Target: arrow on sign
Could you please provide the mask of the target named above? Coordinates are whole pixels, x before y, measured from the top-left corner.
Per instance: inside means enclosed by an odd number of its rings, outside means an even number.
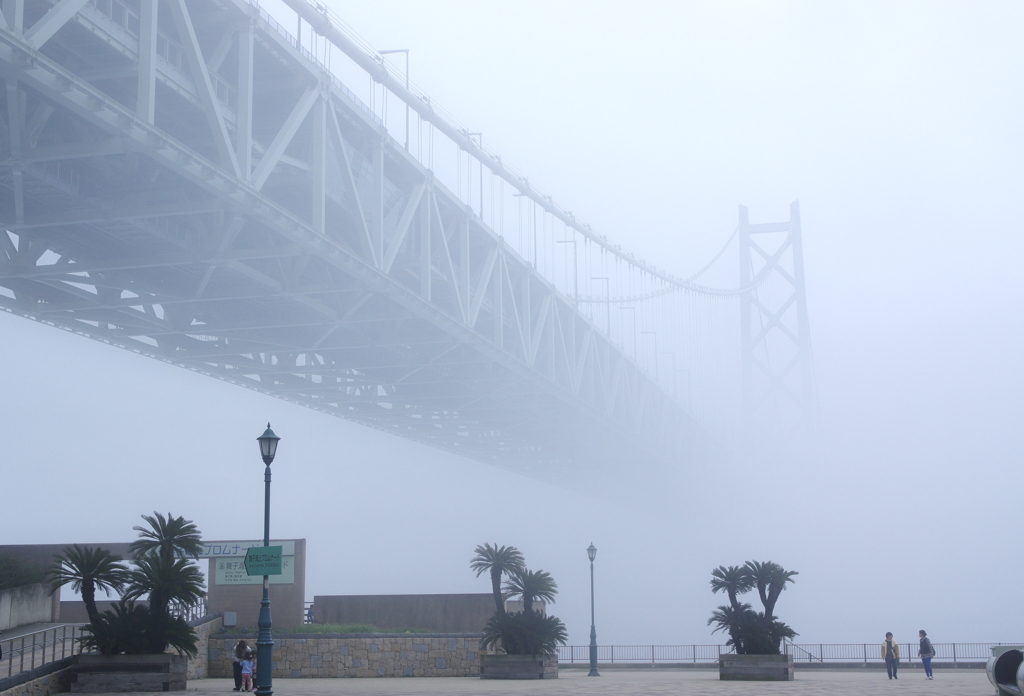
[[[282,575],[282,568],[283,546],[260,546],[249,548],[244,560],[247,575],[253,576]]]

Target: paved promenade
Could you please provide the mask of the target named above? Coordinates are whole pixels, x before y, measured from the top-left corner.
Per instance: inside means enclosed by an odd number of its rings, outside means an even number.
[[[583,670],[561,670],[559,680],[541,681],[509,681],[466,678],[310,679],[279,679],[274,682],[275,696],[329,696],[351,694],[357,696],[442,696],[452,695],[577,696],[592,695],[627,696],[874,696],[991,696],[994,692],[983,670],[937,671],[933,681],[928,681],[918,672],[909,671],[899,681],[890,681],[883,672],[798,672],[794,682],[721,682],[716,670],[637,671],[609,670],[601,678],[588,678]],[[231,696],[233,683],[224,679],[189,681],[188,688],[199,696]]]

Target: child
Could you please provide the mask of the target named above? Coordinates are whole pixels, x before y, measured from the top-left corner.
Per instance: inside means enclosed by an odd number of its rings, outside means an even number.
[[[252,680],[254,665],[254,657],[252,651],[250,650],[245,653],[242,662],[241,660],[242,683],[242,690],[247,692],[254,691],[252,684]]]

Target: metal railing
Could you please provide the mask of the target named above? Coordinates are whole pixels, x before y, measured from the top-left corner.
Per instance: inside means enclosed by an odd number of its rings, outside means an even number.
[[[63,625],[14,637],[0,641],[0,650],[2,654],[0,661],[0,677],[11,677],[82,652],[81,639],[83,635],[83,625]]]
[[[716,662],[720,655],[735,653],[731,646],[709,644],[701,645],[618,645],[598,646],[598,662],[603,663],[630,662],[634,663],[645,662],[651,663]],[[558,650],[559,662],[573,663],[580,662],[585,663],[589,662],[589,646],[561,646]]]
[[[184,604],[172,602],[169,607],[169,611],[172,616],[177,616],[182,618],[187,622],[196,621],[205,617],[208,612],[207,601],[201,601],[194,604]]]
[[[735,654],[731,645],[687,645],[612,645],[598,646],[598,661],[605,664],[624,663],[716,663],[721,655]],[[818,662],[882,662],[880,642],[859,644],[806,644],[784,643],[783,653],[792,655],[795,662],[811,663]],[[991,656],[991,647],[1009,643],[932,643],[936,651],[935,661],[952,663],[968,661],[974,662],[986,660]],[[589,646],[583,645],[558,647],[558,658],[561,663],[589,663]],[[918,642],[900,644],[902,660],[917,660]]]
[[[783,647],[784,654],[791,654],[796,662],[859,662],[882,661],[881,650],[881,642],[862,644],[804,644],[786,643]],[[936,653],[934,660],[951,662],[987,660],[991,655],[991,648],[1006,643],[932,643]],[[918,659],[919,642],[899,644],[901,659],[908,660]]]

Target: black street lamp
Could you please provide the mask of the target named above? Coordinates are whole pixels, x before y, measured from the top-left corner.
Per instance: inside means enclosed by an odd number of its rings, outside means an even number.
[[[269,575],[263,575],[263,592],[258,620],[257,655],[257,694],[272,696],[272,667],[273,653],[272,624],[269,595]],[[265,468],[264,548],[270,546],[270,508],[271,464],[275,458],[279,437],[271,430],[269,422],[267,429],[258,439],[261,454]]]
[[[591,581],[591,606],[592,622],[590,636],[589,656],[590,664],[589,677],[596,677],[601,676],[598,671],[597,666],[597,654],[598,650],[594,617],[594,562],[597,550],[592,543],[587,550],[590,561]]]

